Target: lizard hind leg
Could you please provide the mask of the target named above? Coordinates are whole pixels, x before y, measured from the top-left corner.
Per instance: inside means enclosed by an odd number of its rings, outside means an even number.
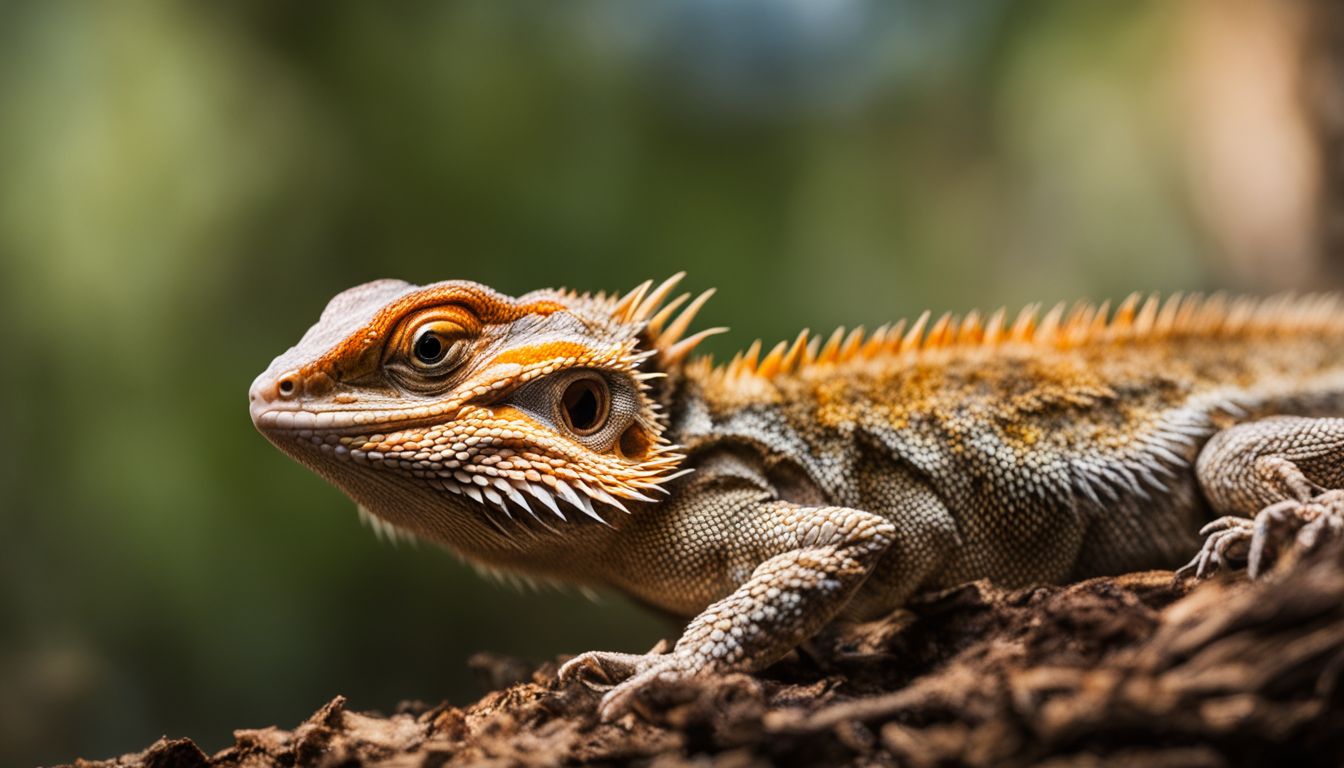
[[[1204,494],[1216,512],[1224,514],[1200,531],[1206,539],[1198,555],[1177,574],[1202,577],[1220,568],[1232,568],[1244,563],[1251,578],[1261,576],[1270,560],[1313,549],[1326,540],[1344,537],[1344,418],[1271,417],[1231,427],[1216,434],[1201,452],[1195,468]]]

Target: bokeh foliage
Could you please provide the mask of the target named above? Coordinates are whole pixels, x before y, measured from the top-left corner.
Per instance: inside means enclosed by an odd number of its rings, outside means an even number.
[[[293,722],[337,692],[360,708],[390,709],[402,698],[466,700],[477,693],[463,660],[480,649],[541,658],[594,648],[641,650],[671,629],[621,600],[514,591],[483,580],[433,547],[390,547],[360,527],[349,500],[266,445],[249,424],[244,393],[252,377],[301,334],[333,293],[369,278],[473,278],[512,294],[547,285],[617,289],[687,268],[690,287],[720,287],[702,321],[734,327],[715,351],[849,322],[874,324],[917,312],[1210,285],[1220,280],[1183,195],[1166,70],[1178,15],[1172,4],[1053,1],[953,3],[762,0],[625,3],[251,3],[0,3],[0,315],[8,342],[0,380],[0,764],[22,764],[118,754],[172,733],[218,749],[234,728]]]

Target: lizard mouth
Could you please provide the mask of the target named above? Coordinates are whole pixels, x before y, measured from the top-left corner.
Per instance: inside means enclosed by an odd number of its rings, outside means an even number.
[[[325,433],[345,433],[354,428],[362,432],[378,432],[423,427],[453,419],[456,409],[436,405],[402,409],[388,409],[372,411],[355,408],[336,408],[316,410],[299,406],[277,406],[269,403],[261,407],[254,401],[251,407],[251,416],[255,427],[264,434],[287,434],[300,432]]]
[[[273,444],[344,488],[343,476],[327,472],[332,460],[374,470],[375,477],[390,471],[408,474],[434,490],[475,503],[484,520],[507,538],[514,538],[509,524],[523,524],[522,512],[543,529],[558,533],[543,516],[549,510],[556,524],[574,519],[564,513],[564,506],[603,525],[610,525],[603,512],[613,509],[630,514],[624,501],[594,486],[551,478],[530,470],[535,480],[524,472],[515,477],[497,473],[488,476],[462,464],[449,454],[441,457],[432,452],[422,458],[395,451],[388,452],[369,448],[362,439],[350,437],[351,432],[370,434],[438,425],[454,409],[436,408],[438,415],[424,414],[429,408],[376,412],[346,410],[314,411],[292,406],[257,408],[254,403],[252,414],[257,429]],[[377,517],[382,504],[361,500],[361,510]],[[634,490],[625,494],[626,499],[652,500]]]
[[[347,433],[352,430],[377,432],[426,426],[454,418],[459,409],[452,405],[429,403],[407,407],[372,407],[366,402],[331,402],[325,399],[316,401],[305,392],[306,387],[290,384],[286,390],[287,375],[277,379],[264,373],[253,382],[249,392],[249,410],[254,426],[266,436],[301,433],[302,436]]]

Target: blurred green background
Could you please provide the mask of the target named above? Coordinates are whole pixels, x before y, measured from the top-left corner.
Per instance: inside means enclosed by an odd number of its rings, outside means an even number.
[[[389,710],[401,699],[469,701],[479,693],[464,660],[479,649],[539,659],[595,648],[641,650],[675,630],[619,599],[518,591],[488,582],[433,547],[391,547],[360,526],[351,502],[265,443],[248,421],[245,392],[252,377],[299,336],[335,292],[371,278],[474,279],[513,294],[548,285],[615,290],[686,268],[689,288],[720,287],[701,320],[734,328],[712,351],[848,323],[875,324],[919,311],[1119,295],[1137,289],[1267,288],[1311,284],[1326,256],[1317,242],[1318,149],[1294,88],[1302,73],[1302,15],[1293,3],[1233,2],[710,0],[638,3],[304,3],[260,0],[230,3],[0,2],[0,315],[6,338],[0,398],[0,764],[49,763],[137,750],[162,734],[191,736],[209,751],[230,744],[232,728],[294,724],[338,692],[357,708]]]

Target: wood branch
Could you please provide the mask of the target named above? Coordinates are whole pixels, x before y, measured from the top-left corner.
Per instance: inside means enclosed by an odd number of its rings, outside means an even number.
[[[728,675],[687,682],[617,723],[601,724],[594,716],[597,694],[579,685],[563,689],[554,684],[555,662],[534,669],[514,660],[481,655],[471,663],[495,690],[469,706],[405,704],[389,716],[354,711],[339,697],[297,727],[236,731],[234,746],[208,757],[187,739],[161,740],[142,752],[81,766],[221,767],[319,765],[550,765],[563,762],[654,763],[660,766],[774,763],[801,764],[1199,766],[1248,764],[1339,765],[1344,751],[1344,552],[1334,547],[1287,566],[1260,583],[1226,575],[1198,585],[1177,583],[1168,571],[1011,591],[979,583],[920,598],[906,611],[869,624],[834,629],[760,676]]]

